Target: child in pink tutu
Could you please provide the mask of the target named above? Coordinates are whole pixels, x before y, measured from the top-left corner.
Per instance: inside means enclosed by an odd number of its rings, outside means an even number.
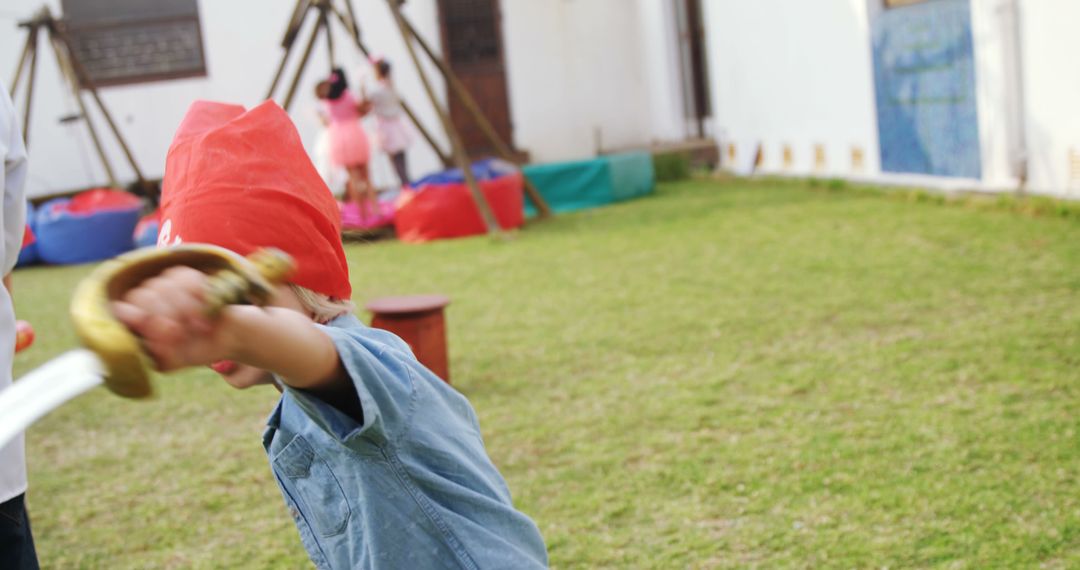
[[[322,101],[322,118],[329,130],[330,159],[334,166],[343,168],[348,172],[349,180],[346,186],[346,208],[350,205],[359,209],[361,222],[377,213],[374,189],[370,181],[368,167],[370,156],[370,147],[367,136],[359,120],[367,113],[369,105],[365,102],[358,102],[348,87],[343,70],[339,69],[334,70],[328,80],[320,82],[316,87],[316,94]]]
[[[377,57],[372,60],[377,82],[372,91],[364,99],[370,106],[370,111],[376,120],[376,145],[389,156],[402,186],[407,186],[409,182],[406,159],[406,150],[411,145],[413,137],[406,121],[400,98],[395,90],[391,76],[391,65],[385,58]]]

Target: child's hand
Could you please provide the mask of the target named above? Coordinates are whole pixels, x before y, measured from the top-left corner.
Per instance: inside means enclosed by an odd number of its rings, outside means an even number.
[[[123,299],[112,304],[112,310],[118,320],[142,338],[145,348],[155,361],[159,370],[168,371],[191,366],[204,365],[228,358],[233,340],[228,333],[230,309],[226,308],[218,319],[213,320],[206,315],[205,293],[208,276],[193,268],[178,266],[169,269],[128,292]]]
[[[231,385],[242,388],[269,381],[263,370],[277,374],[288,386],[304,390],[332,404],[353,417],[362,417],[356,390],[338,355],[337,349],[330,336],[314,323],[309,315],[296,308],[303,306],[288,287],[282,286],[268,307],[227,305],[215,320],[206,316],[206,292],[208,276],[195,269],[181,266],[171,268],[130,291],[120,300],[112,303],[112,311],[119,321],[141,337],[147,351],[154,359],[159,370],[166,371],[230,360],[245,366],[242,370],[220,370]]]

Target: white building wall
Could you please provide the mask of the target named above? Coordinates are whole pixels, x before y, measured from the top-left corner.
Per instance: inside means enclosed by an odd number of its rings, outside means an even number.
[[[592,157],[598,149],[638,145],[652,140],[648,76],[642,64],[647,48],[640,39],[642,23],[640,12],[626,0],[503,0],[503,29],[506,40],[506,62],[516,145],[540,162]]]
[[[1080,198],[1080,174],[1070,167],[1070,152],[1080,162],[1080,68],[1076,63],[1076,54],[1080,54],[1080,37],[1075,30],[1080,18],[1080,3],[1069,0],[1022,0],[1020,13],[1022,34],[1025,89],[1025,122],[1030,174],[1029,186],[1034,191]]]
[[[1080,183],[1069,179],[1069,149],[1080,152],[1080,115],[1072,110],[1080,96],[1080,70],[1073,64],[1073,54],[1080,50],[1080,39],[1070,29],[1080,17],[1080,3],[1057,0],[972,0],[972,20],[983,173],[981,181],[889,174],[880,171],[869,21],[881,0],[755,0],[705,0],[717,133],[723,144],[736,144],[735,170],[749,171],[759,143],[764,150],[763,172],[810,176],[830,176],[942,187],[1009,191],[1019,185],[1018,146],[1025,138],[1029,154],[1029,190],[1058,195]],[[1020,5],[1022,72],[1016,73],[1016,50],[1013,1]],[[852,148],[864,149],[864,167],[857,170],[852,163]],[[783,166],[782,146],[792,147],[794,163],[790,169]],[[815,161],[815,146],[825,147],[827,163],[819,169]],[[1027,99],[1021,112],[1020,93]],[[1022,91],[1017,76],[1023,76]]]
[[[860,178],[951,187],[1014,188],[1018,180],[1019,146],[1026,141],[1030,190],[1043,193],[1080,195],[1080,174],[1069,158],[1080,162],[1080,115],[1072,110],[1080,96],[1080,69],[1072,63],[1072,54],[1080,52],[1080,37],[1072,33],[1072,23],[1080,20],[1080,3],[1057,0],[971,0],[983,173],[982,181],[882,175],[879,163],[869,22],[878,0],[704,0],[716,132],[722,143],[735,144],[737,170],[749,170],[758,145],[762,146],[765,172]],[[676,30],[670,2],[663,0],[502,0],[508,87],[516,146],[540,161],[587,158],[599,151],[687,137],[679,77]],[[294,0],[200,2],[209,77],[103,89],[102,94],[148,177],[160,176],[171,135],[191,101],[202,98],[254,105],[261,100],[282,53],[279,43]],[[78,110],[61,81],[48,45],[41,41],[32,120],[30,194],[42,195],[106,182],[89,139],[80,123],[62,125],[57,119]],[[354,2],[367,45],[396,62],[399,88],[444,147],[446,143],[386,6],[381,2]],[[0,79],[10,81],[25,34],[15,28],[16,20],[29,17],[44,0],[9,0],[0,18]],[[325,41],[318,42],[291,111],[307,144],[313,145],[318,128],[312,89],[326,69]],[[406,11],[433,47],[441,48],[436,0],[414,0],[406,4]],[[337,26],[336,51],[354,83],[367,66]],[[420,138],[409,153],[414,176],[440,167],[434,154]],[[133,178],[99,115],[92,113],[121,180]],[[390,176],[389,165],[378,161],[373,167],[377,182]],[[784,145],[793,149],[793,166],[785,169],[782,158]],[[853,149],[863,150],[864,164],[859,170],[851,163]],[[824,147],[827,162],[820,169],[814,159],[817,145]],[[439,95],[445,98],[445,87],[432,72]],[[1022,39],[1017,46],[1010,36],[1018,29]],[[45,0],[58,14],[59,0]]]
[[[978,107],[982,163],[982,187],[989,189],[1012,189],[1018,187],[1020,165],[1016,152],[1018,135],[1016,131],[1019,109],[1016,104],[1019,86],[1013,73],[1016,63],[1015,45],[1012,40],[1017,32],[1007,5],[1010,0],[975,0],[971,2],[972,34],[976,71],[975,89]]]
[[[851,147],[865,148],[866,172],[878,172],[877,141],[869,34],[864,0],[822,0],[811,2],[796,0],[709,0],[704,2],[717,134],[723,145],[734,144],[736,149],[735,163],[739,170],[749,170],[759,143],[763,151],[763,171],[783,171],[783,146],[791,146],[793,158],[792,174],[815,173],[814,146],[825,145],[827,163],[819,175],[839,176],[851,173]]]
[[[190,102],[203,98],[253,106],[262,101],[283,51],[279,43],[295,2],[291,0],[259,0],[203,1],[199,5],[209,77],[100,89],[101,94],[147,177],[161,177],[168,145]],[[58,117],[78,110],[61,80],[51,50],[43,39],[39,51],[30,138],[31,171],[28,186],[29,195],[43,195],[107,182],[85,129],[78,123],[59,125]],[[438,134],[437,120],[406,57],[403,43],[383,2],[354,2],[365,43],[373,50],[401,63],[398,84],[426,125]],[[59,0],[9,0],[0,16],[0,77],[10,82],[26,35],[15,29],[16,20],[28,18],[45,2],[59,15]],[[319,127],[313,90],[316,82],[329,71],[325,40],[321,39],[313,52],[291,110],[305,143],[312,147]],[[353,86],[367,66],[340,26],[335,26],[335,46],[339,61],[351,75]],[[430,38],[440,37],[434,1],[408,3],[406,10],[421,33]],[[91,111],[121,181],[133,180],[133,176],[100,116]],[[422,141],[409,150],[414,173],[436,169],[439,160]],[[297,41],[290,65],[277,93],[281,101],[314,19],[312,15]],[[389,176],[389,164],[375,164],[376,175]],[[21,88],[16,101],[20,111],[23,98]],[[441,82],[435,82],[441,94],[446,89]]]
[[[534,161],[547,161],[588,158],[598,149],[642,145],[656,138],[680,138],[678,85],[672,45],[653,45],[674,40],[660,27],[674,24],[668,20],[654,20],[670,8],[664,0],[636,0],[631,10],[626,0],[502,0],[508,87],[516,147],[529,151]],[[101,93],[147,177],[160,177],[171,136],[190,103],[197,99],[228,101],[252,106],[262,101],[283,51],[279,45],[295,0],[200,1],[208,77],[101,89]],[[57,119],[78,109],[60,81],[53,56],[41,42],[32,118],[30,195],[45,195],[107,182],[84,128],[78,123],[60,125]],[[397,29],[384,1],[353,2],[366,45],[395,63],[398,88],[446,149],[440,125],[408,57]],[[325,40],[319,39],[290,111],[307,145],[312,149],[319,129],[313,85],[328,72]],[[44,0],[8,0],[0,16],[0,77],[10,81],[25,35],[15,29],[16,20],[28,18]],[[411,0],[404,8],[418,29],[437,51],[442,45],[436,0]],[[367,66],[340,26],[334,26],[336,52],[354,85]],[[410,167],[414,176],[440,168],[437,157],[420,137],[410,151]],[[100,117],[92,113],[121,181],[134,179]],[[314,18],[310,19],[296,41],[291,63],[276,94],[281,101]],[[377,184],[391,176],[389,164],[377,158],[372,168]],[[446,88],[431,66],[427,70],[444,102]],[[59,0],[44,1],[59,15]]]
[[[645,73],[648,92],[650,129],[652,137],[658,141],[675,141],[687,138],[692,134],[688,129],[683,99],[678,46],[678,31],[673,5],[670,0],[638,0],[640,40],[643,58],[641,64]]]

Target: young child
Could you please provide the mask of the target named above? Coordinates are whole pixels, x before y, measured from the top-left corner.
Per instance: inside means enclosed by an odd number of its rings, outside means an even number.
[[[376,75],[376,85],[364,98],[370,105],[370,113],[376,118],[376,145],[389,156],[402,187],[409,185],[406,156],[406,151],[412,142],[412,135],[405,118],[405,114],[391,76],[392,69],[390,64],[385,58],[377,57],[372,60]]]
[[[330,159],[334,166],[345,169],[350,177],[346,187],[346,203],[358,208],[360,221],[368,220],[378,213],[374,187],[371,183],[368,165],[370,158],[370,145],[360,120],[369,111],[366,103],[357,101],[349,89],[343,70],[335,69],[328,80],[319,83],[316,87],[316,95],[322,102],[322,119],[327,126],[330,146]]]
[[[466,399],[419,364],[404,342],[390,333],[365,327],[352,314],[347,264],[340,240],[336,204],[307,157],[289,117],[271,101],[246,112],[237,106],[197,101],[182,122],[168,154],[162,196],[163,229],[159,245],[200,242],[215,244],[245,255],[261,247],[277,247],[293,256],[298,268],[289,285],[280,287],[270,307],[230,306],[212,321],[202,311],[206,275],[189,268],[173,268],[129,293],[112,308],[119,319],[140,336],[161,371],[210,364],[235,388],[281,383],[283,392],[263,438],[273,472],[311,560],[320,568],[506,568],[523,569],[547,567],[545,545],[534,522],[514,508],[507,485],[485,452],[476,415]]]

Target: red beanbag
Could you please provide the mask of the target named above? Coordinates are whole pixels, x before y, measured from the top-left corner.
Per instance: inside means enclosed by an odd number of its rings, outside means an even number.
[[[137,210],[142,208],[142,202],[138,197],[126,192],[104,188],[100,188],[83,192],[74,196],[64,205],[64,210],[74,215],[86,215],[98,212],[111,211],[128,211],[133,209]]]
[[[479,210],[467,186],[463,183],[425,185],[415,190],[404,190],[399,198],[394,221],[398,238],[406,242],[418,243],[441,239],[485,234],[487,229]],[[524,221],[523,175],[519,171],[491,180],[480,181],[479,185],[499,224],[504,230],[520,227]]]

